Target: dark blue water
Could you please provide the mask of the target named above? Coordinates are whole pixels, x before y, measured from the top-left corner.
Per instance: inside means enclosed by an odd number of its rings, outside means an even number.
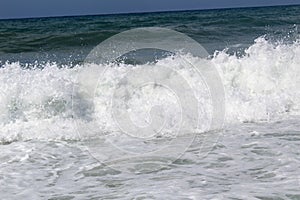
[[[62,63],[75,63],[82,62],[85,57],[90,50],[99,43],[113,35],[129,29],[140,27],[166,27],[186,34],[200,43],[211,53],[217,50],[222,50],[228,47],[232,52],[239,51],[253,44],[254,39],[264,35],[270,39],[276,40],[293,40],[293,37],[297,36],[300,19],[300,6],[279,6],[277,7],[253,8],[227,9],[196,11],[169,12],[153,13],[94,16],[63,17],[7,20],[0,20],[0,60],[2,63],[6,61],[19,61],[25,63],[30,63],[36,61],[46,61]]]

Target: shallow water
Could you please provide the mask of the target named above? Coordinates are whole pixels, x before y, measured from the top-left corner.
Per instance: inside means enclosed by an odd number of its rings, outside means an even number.
[[[197,140],[188,148],[184,155],[168,166],[164,161],[167,157],[157,160],[153,159],[151,163],[128,161],[120,164],[118,169],[125,169],[129,171],[117,170],[101,164],[87,152],[84,143],[77,141],[20,141],[0,146],[1,150],[1,171],[0,178],[2,199],[19,199],[23,198],[38,199],[142,199],[239,199],[300,199],[300,178],[299,174],[300,164],[299,154],[300,136],[299,128],[300,124],[299,120],[292,119],[274,123],[247,123],[237,126],[229,126],[225,128],[217,143],[207,156],[203,156]],[[153,171],[153,167],[157,167],[159,164],[158,171]],[[104,150],[99,147],[99,151]]]

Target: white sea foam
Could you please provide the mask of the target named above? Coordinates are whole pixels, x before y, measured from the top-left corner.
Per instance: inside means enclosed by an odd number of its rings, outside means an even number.
[[[171,56],[163,59],[154,64],[148,64],[136,66],[122,64],[110,66],[99,83],[92,99],[87,98],[78,88],[77,74],[85,72],[87,81],[93,72],[93,67],[105,67],[101,66],[86,67],[78,66],[71,68],[60,68],[54,63],[45,64],[44,69],[22,69],[19,63],[6,63],[0,70],[0,82],[2,83],[0,91],[0,141],[5,142],[16,140],[38,139],[49,140],[72,139],[77,140],[83,137],[90,137],[98,132],[91,130],[91,134],[78,136],[77,129],[79,124],[91,124],[90,128],[95,126],[104,133],[118,131],[118,127],[111,113],[111,100],[115,85],[128,71],[140,68],[149,68],[149,70],[158,70],[162,66],[172,66],[178,71],[179,75],[186,79],[195,92],[199,103],[199,121],[201,122],[199,127],[192,127],[184,131],[205,131],[209,129],[211,106],[209,94],[205,85],[195,73],[182,67],[179,56]],[[223,82],[226,98],[225,104],[226,112],[226,123],[256,122],[282,120],[300,114],[300,44],[298,40],[292,44],[273,44],[260,37],[245,52],[245,56],[240,57],[226,53],[226,51],[216,52],[212,59],[206,60],[185,55],[184,59],[196,66],[215,66],[218,70]],[[144,86],[128,99],[128,111],[133,121],[142,126],[146,126],[151,122],[150,108],[159,104],[167,117],[161,116],[161,120],[164,120],[164,134],[171,134],[179,128],[181,107],[175,94],[163,87]],[[165,78],[176,82],[178,74],[164,74]],[[125,83],[121,87],[131,87]]]

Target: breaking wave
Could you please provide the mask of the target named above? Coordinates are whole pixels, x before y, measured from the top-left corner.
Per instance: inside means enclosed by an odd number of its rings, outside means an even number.
[[[79,136],[77,132],[78,124],[84,124],[97,122],[97,128],[106,133],[118,131],[118,127],[111,113],[111,92],[115,89],[115,85],[126,72],[140,68],[147,68],[151,70],[158,70],[162,66],[173,66],[179,71],[181,76],[188,78],[190,83],[198,95],[197,98],[199,102],[201,127],[191,127],[189,131],[206,131],[210,122],[210,105],[209,96],[204,84],[190,71],[180,67],[180,56],[173,55],[154,62],[135,66],[122,63],[109,65],[103,81],[98,82],[92,101],[88,101],[78,88],[78,74],[84,72],[88,81],[88,74],[93,72],[93,67],[106,67],[93,65],[89,67],[78,65],[74,67],[64,66],[59,66],[55,63],[44,63],[42,69],[34,65],[24,68],[18,62],[1,64],[0,73],[0,80],[2,84],[0,90],[0,142],[5,143],[18,140],[29,140],[33,139],[50,140],[79,140],[92,137],[93,133]],[[210,65],[217,68],[223,83],[225,92],[225,106],[226,112],[225,123],[232,124],[251,122],[268,122],[285,119],[300,114],[300,41],[288,44],[275,44],[268,41],[263,37],[256,39],[253,45],[246,49],[243,56],[233,55],[223,51],[217,51],[210,59],[202,59],[188,55],[182,57],[196,66],[203,65]],[[162,87],[149,87],[142,87],[134,96],[127,99],[132,120],[145,126],[151,121],[150,110],[154,105],[160,104],[169,118],[165,120],[166,134],[171,134],[173,129],[180,120],[180,107],[174,94]],[[165,74],[165,78],[176,82],[176,75],[170,74]],[[124,83],[123,87],[131,87]]]

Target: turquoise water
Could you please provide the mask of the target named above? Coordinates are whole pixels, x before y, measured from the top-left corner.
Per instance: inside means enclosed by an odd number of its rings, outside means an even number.
[[[300,6],[280,6],[275,7],[153,13],[5,20],[0,21],[0,199],[262,199],[300,199],[300,37],[299,33],[300,19]],[[101,42],[118,33],[138,27],[162,27],[182,32],[203,45],[210,56],[204,58],[191,55],[163,54],[157,51],[154,56],[149,49],[136,54],[132,53],[130,58],[107,64],[84,65],[84,60],[91,50]],[[187,67],[186,60],[190,65],[217,69],[225,96],[217,102],[224,103],[225,110],[224,127],[217,129],[206,129],[211,123],[212,104],[207,86],[197,71]],[[123,112],[129,113],[131,121],[143,130],[133,134],[124,132],[117,120],[125,116]],[[181,106],[185,102],[190,102],[191,90],[196,95],[199,127],[189,126],[189,122],[194,120],[194,110]],[[179,93],[155,82],[173,83],[181,89],[182,78],[188,81],[188,88]],[[147,135],[149,126],[157,119],[165,126],[155,135]],[[157,73],[153,83],[136,87],[135,83],[148,78]],[[184,131],[176,131],[185,115],[187,120]],[[154,156],[146,155],[149,150],[164,149]],[[176,73],[170,73],[165,67],[173,68]],[[145,72],[149,73],[130,76],[136,72]],[[182,108],[186,109],[183,116]]]

